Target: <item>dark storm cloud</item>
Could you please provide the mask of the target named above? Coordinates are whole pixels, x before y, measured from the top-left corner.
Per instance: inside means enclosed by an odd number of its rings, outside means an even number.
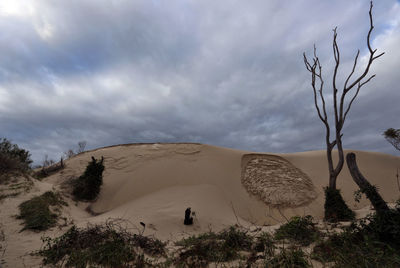
[[[302,52],[310,54],[316,42],[326,77],[326,93],[330,92],[329,74],[332,70],[331,40],[333,27],[338,26],[338,39],[342,54],[342,76],[349,68],[358,47],[365,56],[365,40],[368,29],[368,1],[361,0],[350,3],[346,1],[251,1],[149,1],[24,1],[6,0],[0,7],[0,136],[9,138],[31,151],[36,162],[40,162],[44,154],[56,159],[66,150],[75,146],[79,140],[87,140],[89,148],[129,142],[199,142],[257,151],[288,152],[324,149],[324,129],[315,112],[310,85],[310,78],[303,65]],[[399,3],[395,1],[376,2],[374,14],[376,28],[373,37],[373,45],[387,54],[371,68],[378,75],[364,90],[355,104],[345,127],[345,146],[349,148],[396,153],[380,134],[388,127],[398,127],[397,108],[399,78],[396,72],[399,68],[399,53],[396,47],[399,42]]]

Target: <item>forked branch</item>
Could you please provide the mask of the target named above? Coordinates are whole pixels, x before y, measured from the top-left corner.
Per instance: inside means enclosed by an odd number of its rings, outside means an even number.
[[[349,85],[348,84],[351,78],[355,71],[360,51],[358,50],[354,61],[352,70],[346,80],[344,84],[343,91],[341,97],[340,103],[339,120],[340,126],[342,127],[349,111],[354,100],[357,96],[362,86],[363,86],[376,76],[374,75],[370,76],[369,78],[363,81],[364,78],[366,77],[373,62],[373,61],[382,56],[384,52],[380,53],[379,55],[375,56],[377,49],[372,50],[371,43],[371,34],[374,28],[373,21],[372,12],[373,4],[371,0],[370,4],[369,15],[370,26],[367,37],[367,45],[369,53],[369,57],[368,62],[363,72]],[[355,87],[357,86],[356,92],[351,100],[348,104],[346,109],[344,109],[344,105],[345,99],[346,94]]]

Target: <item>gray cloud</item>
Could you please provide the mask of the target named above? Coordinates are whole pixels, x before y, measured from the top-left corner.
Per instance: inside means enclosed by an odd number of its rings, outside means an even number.
[[[9,0],[0,5],[0,136],[9,138],[31,151],[37,164],[45,154],[57,159],[64,151],[75,146],[79,140],[87,140],[89,148],[129,142],[199,142],[255,151],[288,152],[324,149],[324,129],[314,110],[309,75],[304,68],[302,52],[312,53],[313,43],[317,45],[326,76],[327,94],[330,90],[332,64],[331,41],[333,27],[338,26],[338,39],[342,54],[342,76],[348,71],[357,48],[365,55],[365,39],[368,28],[368,0],[327,2],[323,1],[203,1],[105,1],[93,0],[77,1],[22,1],[24,9],[12,8],[19,2]],[[371,69],[378,76],[363,89],[346,123],[344,143],[347,148],[397,153],[380,135],[388,127],[398,127],[399,76],[398,45],[400,40],[399,3],[394,1],[375,2],[374,15],[375,20],[374,47],[387,53]]]

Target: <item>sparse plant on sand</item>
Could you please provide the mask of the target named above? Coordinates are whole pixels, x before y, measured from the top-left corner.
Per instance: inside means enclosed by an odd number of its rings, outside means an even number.
[[[299,268],[303,268],[312,267],[308,260],[308,259],[304,252],[299,248],[291,248],[287,249],[283,248],[278,254],[269,259],[266,259],[265,264],[267,265],[264,267],[273,268],[292,268],[294,267]]]
[[[88,165],[83,175],[82,175],[77,179],[73,181],[73,195],[76,199],[84,201],[92,201],[96,199],[100,191],[100,188],[103,182],[102,174],[105,168],[103,164],[104,160],[103,156],[100,160],[96,160],[93,156],[91,161]]]
[[[253,239],[250,235],[234,226],[231,227],[218,233],[210,232],[195,236],[190,237],[177,242],[176,245],[181,246],[181,249],[177,260],[177,264],[191,266],[204,266],[211,262],[225,262],[240,258],[239,251],[244,250],[250,251],[253,243]]]
[[[46,237],[42,239],[44,244],[42,248],[36,253],[43,257],[43,265],[64,265],[67,267],[130,267],[153,267],[151,260],[145,257],[145,254],[152,257],[158,258],[165,255],[165,244],[159,240],[141,235],[129,233],[126,228],[121,226],[119,221],[113,221],[111,220],[102,225],[89,225],[85,228],[78,228],[74,225],[64,234],[57,238]]]
[[[41,195],[42,196],[37,196],[20,204],[19,207],[20,213],[16,218],[24,220],[24,226],[21,231],[28,229],[31,230],[41,231],[46,230],[55,225],[57,221],[59,214],[52,211],[51,208],[58,208],[62,205],[68,205],[63,200],[60,194],[49,191]]]
[[[308,215],[303,217],[297,216],[293,217],[286,223],[282,225],[276,230],[275,234],[275,238],[279,240],[286,239],[293,243],[298,244],[303,246],[307,246],[316,240],[320,235],[320,233],[316,227],[314,222],[312,216]]]
[[[398,236],[400,234],[399,211],[393,211],[388,215],[383,217],[378,215],[370,215],[349,227],[345,228],[343,232],[339,233],[333,233],[325,240],[318,242],[313,249],[311,256],[320,262],[325,263],[334,263],[333,267],[400,267],[400,260]]]
[[[362,87],[373,79],[376,75],[368,76],[369,71],[372,64],[377,58],[381,57],[384,53],[376,54],[377,49],[372,49],[370,40],[371,34],[374,28],[373,23],[372,11],[373,5],[371,0],[369,12],[369,16],[370,26],[367,37],[367,46],[369,54],[367,60],[367,64],[357,77],[352,78],[356,68],[360,51],[358,50],[355,57],[352,69],[343,84],[340,96],[338,96],[339,89],[338,76],[337,76],[340,64],[340,54],[339,47],[337,43],[337,29],[333,29],[333,51],[335,63],[333,77],[332,91],[333,96],[334,137],[331,141],[331,125],[329,121],[325,98],[323,93],[324,81],[322,73],[322,66],[316,52],[316,48],[314,45],[314,51],[313,60],[310,64],[305,53],[303,55],[306,68],[311,74],[311,83],[314,95],[314,103],[319,117],[325,127],[326,133],[325,138],[327,150],[327,156],[329,171],[329,183],[330,193],[336,189],[336,180],[344,165],[344,156],[342,140],[344,124],[353,103],[357,97]],[[331,221],[350,220],[353,218],[338,218],[338,215],[351,215],[351,213],[334,213],[335,207],[329,207],[329,204],[336,204],[329,200],[330,196],[326,196],[325,210],[327,208],[333,213],[325,213],[326,219]],[[333,150],[336,146],[338,154],[338,161],[334,165],[333,156]],[[353,91],[353,95],[350,97],[348,96]],[[341,207],[337,210],[342,210],[345,208]],[[338,191],[334,196],[340,194]]]

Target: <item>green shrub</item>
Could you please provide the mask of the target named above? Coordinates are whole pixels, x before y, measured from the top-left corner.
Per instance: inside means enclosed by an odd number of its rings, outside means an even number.
[[[363,236],[367,236],[386,244],[396,249],[400,250],[400,209],[391,209],[383,213],[370,215],[364,219],[361,220],[358,226],[355,226],[355,231],[363,235]]]
[[[8,139],[2,138],[0,144],[0,183],[7,179],[7,174],[14,173],[24,173],[28,171],[32,162],[30,158],[30,153],[24,149],[20,149],[17,144],[12,144]]]
[[[62,199],[60,195],[50,191],[49,191],[39,196],[35,197],[20,204],[19,206],[20,214],[16,217],[24,220],[24,227],[21,231],[28,229],[40,231],[45,230],[55,225],[57,221],[58,215],[52,212],[50,209],[51,206],[56,207],[63,205],[67,205]]]
[[[303,246],[306,246],[315,241],[319,237],[320,233],[313,222],[312,216],[308,215],[303,217],[297,216],[291,218],[288,223],[282,225],[276,230],[275,234],[275,238],[279,240],[283,239],[287,239],[290,241]]]
[[[306,257],[306,256],[302,250],[297,248],[293,248],[289,249],[282,249],[280,253],[276,255],[272,258],[266,260],[265,265],[266,268],[301,268],[306,267],[304,268],[311,267],[311,266]]]
[[[266,232],[262,232],[259,236],[256,237],[255,245],[254,246],[254,250],[257,252],[263,252],[268,256],[272,256],[274,253],[275,247],[273,238],[270,234]]]
[[[126,231],[114,222],[107,222],[106,224],[90,226],[81,229],[74,226],[61,236],[53,239],[48,237],[42,239],[44,244],[43,248],[36,253],[43,257],[43,265],[60,265],[64,264],[67,267],[91,267],[95,266],[108,267],[141,267],[152,265],[144,257],[143,252],[152,256],[165,256],[165,244],[158,240],[140,235],[132,234]]]
[[[330,262],[334,264],[334,267],[400,267],[400,256],[398,252],[387,244],[383,243],[368,236],[364,236],[359,233],[354,233],[351,231],[346,231],[340,234],[335,234],[329,237],[326,241],[320,242],[313,248],[312,258],[324,263]]]
[[[176,245],[184,247],[180,253],[178,263],[183,264],[181,263],[191,266],[204,266],[211,262],[227,262],[236,259],[240,257],[239,251],[245,250],[250,252],[253,242],[253,238],[246,233],[233,226],[218,233],[211,232],[190,237],[177,242]]]
[[[73,182],[73,194],[76,199],[84,201],[92,201],[96,199],[100,191],[100,188],[102,184],[103,180],[102,174],[104,170],[103,160],[104,161],[103,157],[98,162],[93,156],[91,161],[88,165],[83,175],[81,176]]]
[[[324,208],[325,214],[324,219],[331,222],[346,221],[350,221],[355,219],[355,214],[347,205],[340,194],[340,190],[331,188],[329,187],[324,188],[325,194],[325,201]]]
[[[400,213],[398,209],[391,210],[384,214],[377,215],[377,214],[367,216],[366,218],[354,223],[339,234],[333,234],[328,239],[317,244],[313,249],[312,258],[316,259],[322,262],[331,262],[335,263],[335,267],[400,267]]]

